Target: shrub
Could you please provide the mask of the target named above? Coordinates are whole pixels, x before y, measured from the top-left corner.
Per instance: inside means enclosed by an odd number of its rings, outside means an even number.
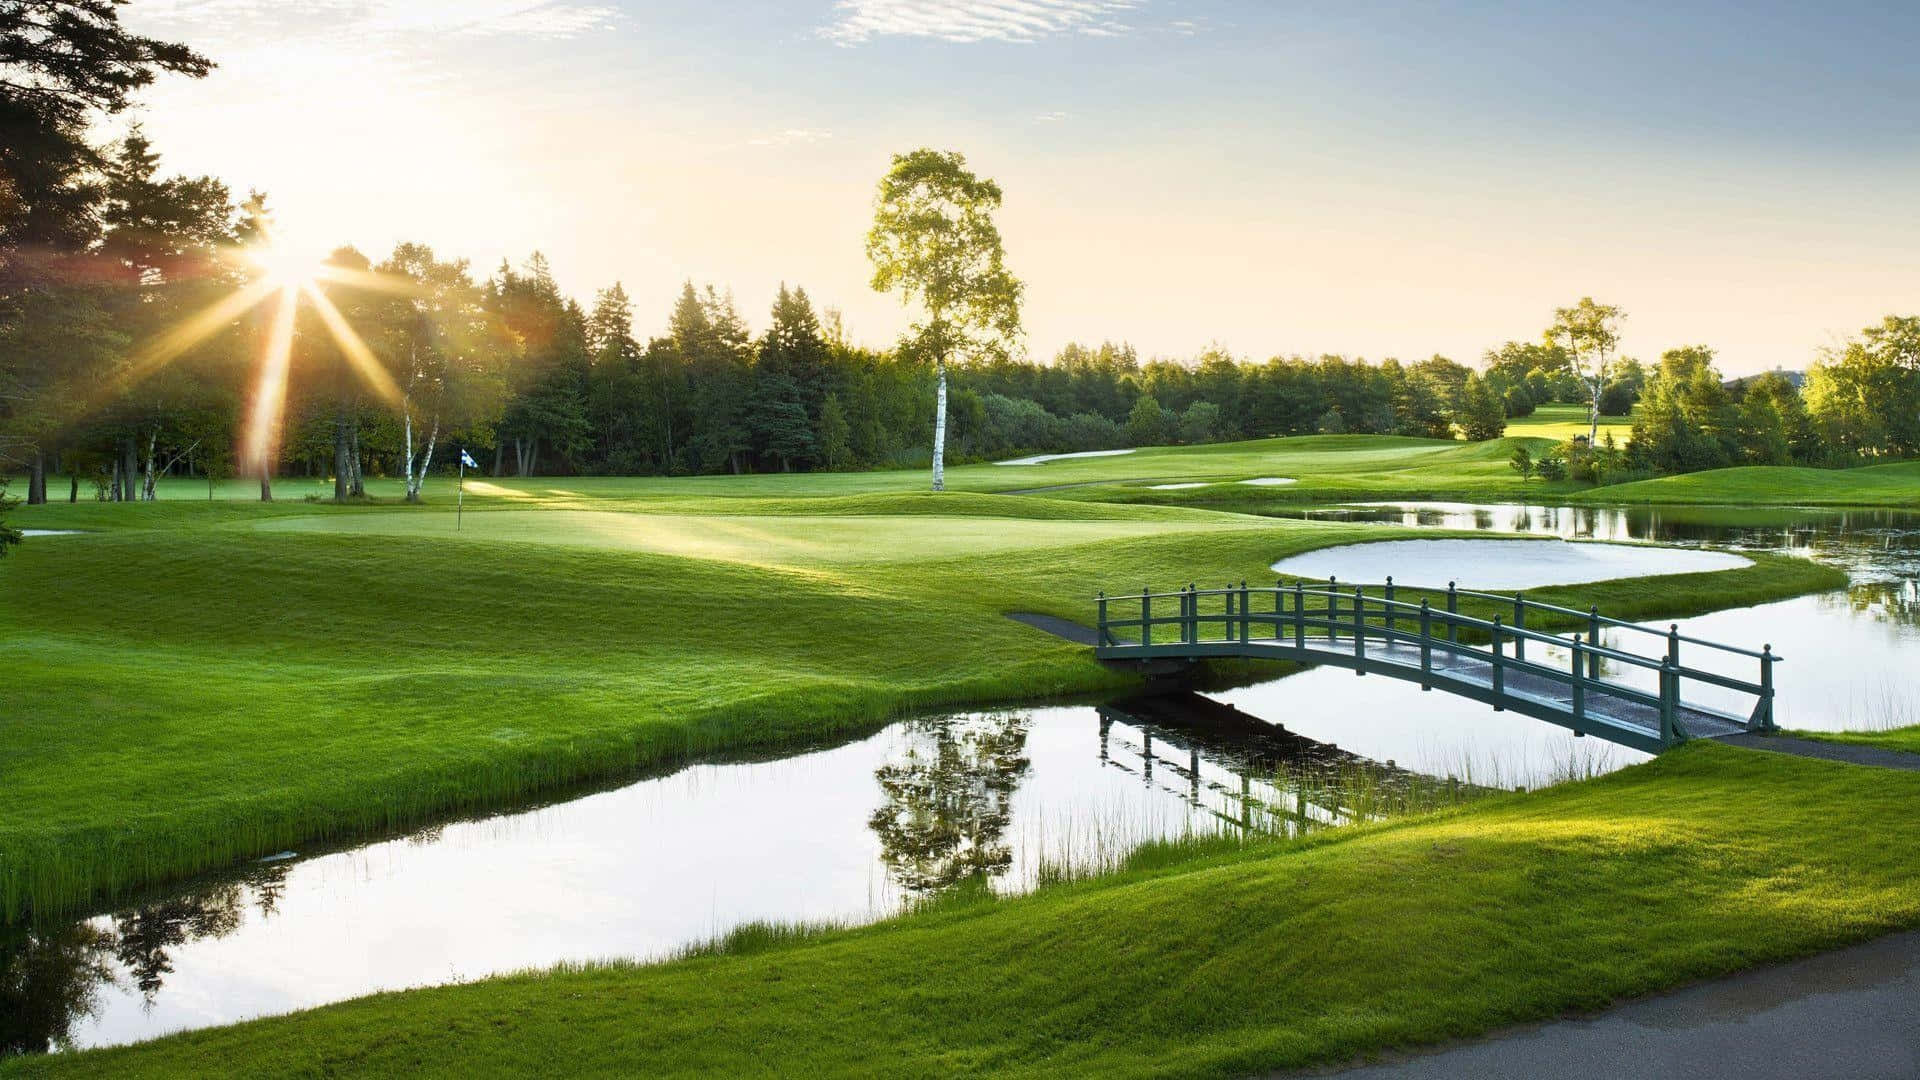
[[[1615,380],[1603,389],[1599,403],[1599,410],[1602,415],[1617,417],[1629,416],[1639,397],[1639,390],[1634,386],[1624,381]]]

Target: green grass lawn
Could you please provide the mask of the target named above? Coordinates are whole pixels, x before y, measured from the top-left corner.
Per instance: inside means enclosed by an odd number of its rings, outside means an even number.
[[[1920,724],[1882,730],[1828,731],[1797,731],[1792,733],[1796,736],[1839,743],[1877,747],[1910,753],[1920,754]]]
[[[1119,687],[1129,678],[1096,665],[1085,651],[1003,618],[1018,609],[1090,620],[1095,592],[1268,577],[1274,559],[1322,545],[1398,535],[1376,527],[1270,519],[1205,510],[987,494],[849,491],[844,477],[746,477],[735,495],[730,480],[620,480],[512,482],[474,492],[459,532],[443,493],[426,506],[167,501],[156,504],[57,504],[20,513],[27,527],[86,529],[86,535],[32,539],[0,567],[9,601],[0,611],[0,783],[10,795],[0,826],[0,917],[59,910],[148,883],[305,843],[361,835],[716,749],[767,744],[870,726],[909,707],[1014,700]],[[1597,603],[1620,617],[1678,614],[1835,586],[1836,572],[1799,560],[1765,557],[1748,570],[1533,592],[1538,599]],[[1356,470],[1433,451],[1419,441],[1332,442],[1307,453],[1323,458],[1350,444]],[[1205,447],[1161,456],[1235,459],[1250,451]]]
[[[1772,506],[1863,506],[1920,507],[1920,462],[1901,462],[1839,470],[1770,466],[1748,466],[1701,472],[1591,489],[1574,496],[1580,501],[1619,503],[1679,503]]]
[[[1011,900],[957,902],[862,929],[802,935],[743,933],[735,947],[660,966],[601,966],[399,993],[112,1050],[7,1063],[6,1076],[743,1075],[1225,1077],[1346,1060],[1375,1050],[1474,1035],[1920,924],[1920,831],[1905,827],[1920,811],[1920,776],[1702,744],[1606,777],[1389,825],[1319,834],[1315,840],[1184,859],[1138,857],[1136,869]]]
[[[366,505],[248,501],[248,485],[209,505],[184,481],[159,505],[61,504],[19,511],[19,525],[86,533],[34,539],[0,565],[0,791],[0,906],[8,919],[61,912],[173,877],[290,847],[367,835],[690,756],[869,727],[902,710],[1097,691],[1128,682],[1075,647],[1003,618],[1016,609],[1090,620],[1095,591],[1267,578],[1276,558],[1335,543],[1410,535],[1402,530],[1087,498],[1135,476],[1295,476],[1320,490],[1496,489],[1509,481],[1505,445],[1317,436],[1025,466],[972,466],[952,471],[953,493],[927,494],[922,474],[475,481],[457,533],[448,484],[436,482],[425,506],[403,506],[383,482]],[[9,1063],[13,1072],[331,1074],[550,1072],[1234,1074],[1482,1030],[1852,939],[1915,919],[1911,840],[1878,827],[1920,810],[1920,777],[1887,782],[1858,770],[1714,748],[1691,748],[1612,778],[1327,840],[1184,858],[1148,851],[1133,871],[1006,902],[957,902],[888,923],[648,967],[614,966],[399,994],[108,1053]],[[1802,560],[1762,554],[1749,569],[1529,591],[1533,597],[1636,618],[1683,614],[1837,586],[1840,572]],[[1100,483],[1022,496],[1006,489]]]
[[[1576,435],[1588,435],[1590,430],[1588,408],[1584,405],[1549,404],[1536,407],[1534,413],[1527,417],[1513,419],[1508,422],[1507,433],[1509,437],[1543,438],[1562,443]],[[1630,441],[1632,417],[1603,417],[1599,421],[1597,438],[1603,440],[1610,432],[1622,448]]]

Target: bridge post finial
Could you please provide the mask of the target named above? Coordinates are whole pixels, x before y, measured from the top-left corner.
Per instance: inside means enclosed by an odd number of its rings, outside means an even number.
[[[1771,652],[1771,643],[1763,644],[1761,656],[1761,699],[1756,711],[1758,722],[1749,726],[1764,733],[1776,731],[1773,714],[1774,687],[1772,666],[1776,659]]]

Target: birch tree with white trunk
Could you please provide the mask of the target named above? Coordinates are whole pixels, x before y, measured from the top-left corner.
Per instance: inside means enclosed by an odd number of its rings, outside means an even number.
[[[513,345],[511,337],[484,307],[465,260],[439,261],[425,245],[403,243],[377,269],[395,299],[388,312],[385,351],[401,394],[402,460],[406,502],[418,503],[443,435],[475,434],[498,423],[505,401],[505,378],[500,364]],[[480,441],[492,441],[490,429]]]
[[[993,218],[1003,197],[997,183],[969,172],[962,154],[921,148],[893,158],[891,167],[878,184],[874,222],[867,238],[867,253],[874,267],[873,289],[883,292],[899,291],[903,304],[918,305],[923,316],[901,340],[902,352],[931,360],[937,375],[931,489],[943,491],[949,364],[1010,353],[1021,333],[1020,303],[1024,287],[1005,267],[1004,248]]]
[[[1576,306],[1556,309],[1554,323],[1547,334],[1550,344],[1558,344],[1564,337],[1572,371],[1589,393],[1590,445],[1595,445],[1602,396],[1617,360],[1619,325],[1626,316],[1618,306],[1595,303],[1591,297],[1584,297]]]

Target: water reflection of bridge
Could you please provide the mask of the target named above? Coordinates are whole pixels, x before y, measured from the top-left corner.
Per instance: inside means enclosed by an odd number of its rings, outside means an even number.
[[[1237,829],[1292,834],[1364,820],[1414,799],[1463,794],[1457,782],[1435,780],[1286,730],[1282,727],[1198,694],[1142,697],[1098,707],[1100,760],[1103,765],[1139,776],[1144,783],[1176,795],[1221,824]]]

